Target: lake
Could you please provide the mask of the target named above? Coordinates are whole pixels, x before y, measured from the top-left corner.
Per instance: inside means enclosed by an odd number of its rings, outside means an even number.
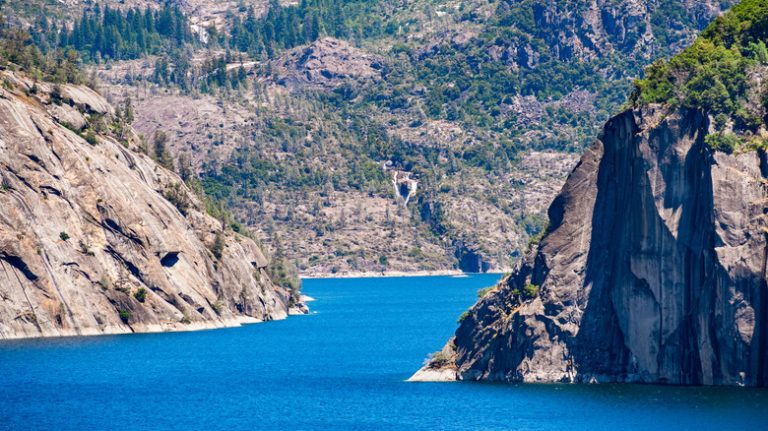
[[[433,277],[304,280],[305,293],[315,298],[310,315],[238,328],[196,332],[87,337],[0,342],[0,429],[69,429],[74,430],[129,429],[210,429],[307,430],[330,429],[369,430],[644,430],[648,429],[707,430],[768,430],[768,390],[736,388],[696,388],[618,385],[506,385],[467,383],[410,383],[403,381],[420,367],[428,352],[439,350],[455,329],[458,316],[476,300],[477,289],[493,284],[499,276],[478,275],[465,278]]]

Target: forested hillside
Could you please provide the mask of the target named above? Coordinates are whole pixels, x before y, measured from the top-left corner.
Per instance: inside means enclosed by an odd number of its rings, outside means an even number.
[[[34,42],[42,52],[81,59],[116,103],[129,103],[149,151],[234,210],[237,218],[249,225],[262,224],[261,235],[273,250],[294,260],[305,273],[359,271],[445,269],[458,266],[466,270],[503,269],[547,223],[543,211],[573,165],[576,153],[594,136],[596,127],[620,107],[642,67],[683,47],[729,2],[559,1],[371,1],[305,0],[295,4],[274,1],[210,2],[88,2],[68,5],[9,1],[16,14],[8,25],[33,28]],[[417,181],[417,192],[404,206],[403,181],[404,176]]]

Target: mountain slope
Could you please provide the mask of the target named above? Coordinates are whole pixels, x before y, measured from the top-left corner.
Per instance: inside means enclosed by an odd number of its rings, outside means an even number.
[[[550,226],[541,242],[528,254],[515,271],[479,301],[463,318],[454,338],[415,376],[415,380],[449,379],[509,381],[622,382],[763,386],[768,384],[768,233],[768,210],[765,105],[753,104],[755,98],[762,100],[767,91],[762,85],[766,72],[764,55],[751,44],[765,43],[768,13],[763,2],[747,0],[713,23],[693,46],[666,64],[655,64],[646,80],[638,82],[634,107],[608,121],[597,141],[585,153],[549,210]],[[725,93],[706,91],[721,85],[728,88]],[[709,80],[704,89],[696,84],[703,75]],[[747,114],[757,115],[758,121],[743,121]]]
[[[136,128],[150,140],[156,130],[165,131],[175,156],[189,160],[210,194],[224,201],[262,237],[267,246],[293,260],[305,274],[395,270],[407,271],[436,269],[507,270],[530,236],[536,235],[546,222],[543,211],[575,162],[575,155],[562,152],[581,150],[630,92],[631,81],[650,60],[676,52],[729,2],[567,1],[310,1],[293,4],[250,0],[226,13],[200,13],[207,2],[184,2],[182,8],[194,23],[217,22],[217,30],[206,43],[165,35],[142,51],[158,54],[130,61],[104,61],[94,66],[115,103],[130,96],[136,108]],[[66,38],[86,59],[104,59],[114,51],[122,58],[133,58],[141,34],[126,34],[115,50],[93,53],[99,46]],[[394,170],[409,174],[418,181],[418,190],[406,209],[391,184]],[[51,46],[62,41],[51,30],[37,38]],[[388,162],[393,169],[385,173],[380,167]],[[528,169],[532,165],[548,165],[544,170]],[[316,18],[319,31],[310,31]]]
[[[255,241],[222,228],[222,222],[206,214],[199,199],[189,191],[180,178],[137,151],[137,136],[120,121],[120,116],[102,97],[87,87],[33,81],[20,72],[2,71],[0,77],[4,84],[0,92],[0,295],[0,338],[10,338],[197,329],[284,318],[291,310],[300,311],[299,295],[272,283],[267,273],[268,261]]]
[[[261,237],[267,247],[293,261],[304,274],[461,269],[507,271],[527,241],[546,225],[545,209],[576,160],[574,153],[593,140],[600,125],[619,109],[631,89],[631,82],[651,60],[675,53],[732,1],[543,0],[421,0],[392,2],[348,0],[209,2],[199,0],[167,3],[150,13],[128,9],[157,3],[143,0],[70,3],[66,6],[35,0],[28,2],[12,1],[5,9],[36,28],[34,40],[49,51],[57,46],[76,49],[102,80],[105,93],[116,103],[130,97],[136,109],[136,129],[151,141],[156,131],[165,132],[178,169],[187,169],[202,180],[208,193],[225,203]],[[391,183],[397,171],[419,182],[407,208]],[[215,32],[203,29],[215,23]]]

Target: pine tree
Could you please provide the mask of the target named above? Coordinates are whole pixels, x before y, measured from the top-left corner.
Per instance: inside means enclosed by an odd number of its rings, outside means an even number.
[[[166,133],[160,130],[156,130],[153,137],[153,142],[154,156],[157,162],[161,164],[164,167],[170,170],[174,169],[173,165],[173,161],[167,147],[168,138]]]

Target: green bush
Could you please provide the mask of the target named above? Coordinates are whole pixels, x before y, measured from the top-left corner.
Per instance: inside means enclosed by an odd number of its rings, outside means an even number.
[[[523,288],[522,293],[522,295],[525,300],[529,300],[534,298],[538,296],[539,292],[539,287],[536,285],[529,283]]]
[[[713,134],[705,136],[705,142],[710,149],[714,151],[720,151],[728,154],[732,154],[738,149],[741,144],[740,138],[734,134],[729,132]]]
[[[669,103],[694,109],[703,109],[715,117],[721,127],[726,121],[717,114],[724,114],[731,118],[740,117],[744,126],[751,129],[759,125],[760,119],[742,108],[748,88],[747,71],[768,60],[764,41],[768,35],[768,6],[763,0],[744,0],[725,14],[716,18],[689,48],[672,58],[669,62],[657,61],[645,70],[645,78],[636,81],[633,100],[636,105],[650,103]],[[713,138],[712,142],[718,146],[732,143],[719,138]]]
[[[128,310],[122,309],[119,312],[119,316],[121,320],[124,324],[128,324],[130,319],[130,313]]]
[[[81,239],[78,243],[80,248],[80,251],[84,254],[88,255],[89,256],[95,256],[95,254],[91,248],[84,242]]]
[[[63,231],[61,232],[60,233],[60,239],[64,241],[68,241],[70,238],[70,237],[67,232]]]
[[[669,76],[669,64],[663,60],[658,60],[650,65],[645,71],[645,79],[640,79],[635,82],[636,94],[637,101],[644,104],[649,103],[670,103],[674,102],[674,87],[670,81]]]
[[[530,237],[526,247],[526,254],[532,250],[537,247],[549,231],[549,226],[548,221],[540,231],[536,234]]]
[[[457,321],[458,324],[460,324],[468,317],[469,313],[469,311],[464,311],[459,317]]]
[[[768,140],[759,136],[755,136],[750,139],[747,142],[743,147],[747,151],[754,151],[759,150],[764,151],[768,151]]]
[[[142,303],[146,301],[145,300],[147,296],[147,291],[144,287],[140,287],[134,294],[134,296],[138,301]]]
[[[490,286],[483,288],[479,289],[477,293],[478,298],[483,298],[486,294],[495,289],[496,286],[494,285],[495,286]]]
[[[450,365],[454,362],[450,357],[441,351],[439,351],[430,355],[429,360],[429,366],[432,368],[442,368]]]
[[[98,144],[98,140],[95,134],[92,130],[90,130],[85,134],[84,138],[86,142],[93,146],[94,146]]]
[[[280,251],[276,251],[270,262],[268,269],[268,273],[272,281],[277,285],[287,289],[291,294],[291,301],[294,302],[298,300],[300,296],[301,282],[297,269]]]
[[[177,208],[182,215],[186,216],[192,204],[186,192],[179,183],[174,183],[165,188],[164,197]]]

